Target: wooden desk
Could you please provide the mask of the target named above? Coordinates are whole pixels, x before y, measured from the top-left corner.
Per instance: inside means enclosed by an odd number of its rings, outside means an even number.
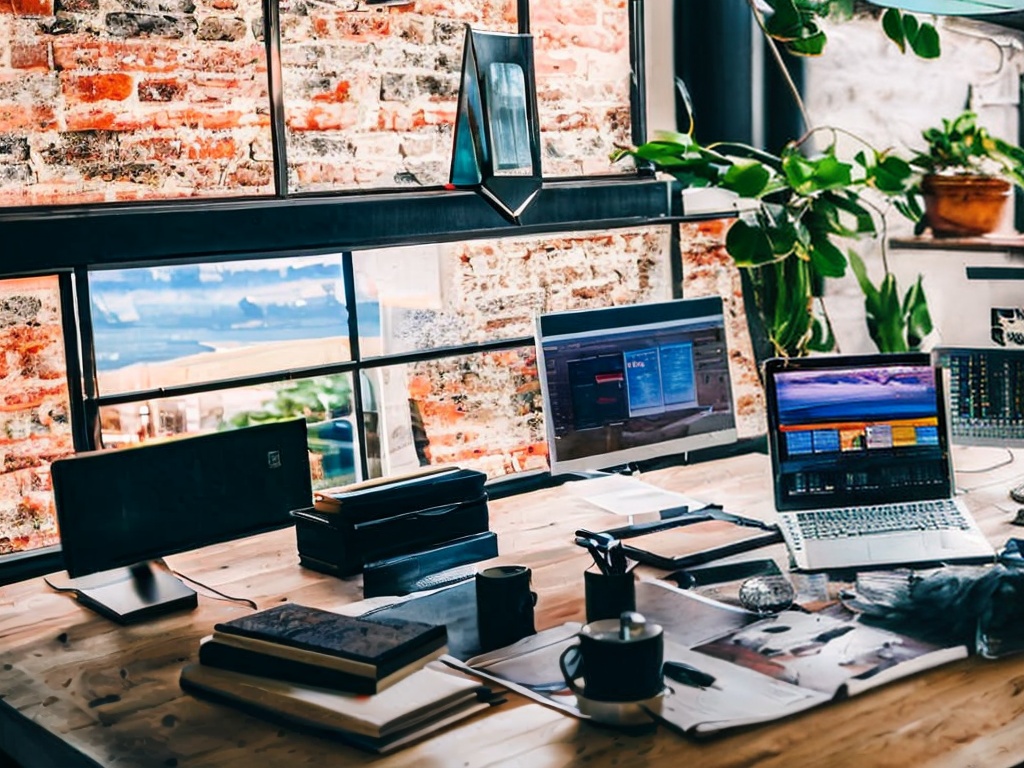
[[[635,736],[596,727],[513,695],[508,702],[417,745],[380,759],[330,740],[302,734],[184,694],[177,685],[180,667],[196,658],[198,642],[217,622],[249,612],[242,606],[201,596],[198,610],[127,628],[119,627],[78,606],[70,596],[55,594],[39,578],[0,589],[0,746],[26,766],[284,766],[376,765],[417,767],[514,765],[523,767],[576,765],[770,766],[944,766],[992,768],[1017,764],[1024,738],[1024,656],[997,661],[964,660],[787,720],[698,744],[659,727],[655,734]],[[533,569],[538,601],[538,628],[582,618],[582,576],[589,555],[570,543],[576,527],[612,525],[615,519],[555,488],[492,502],[492,528],[500,534],[500,562],[527,564]],[[285,599],[330,608],[360,598],[359,581],[326,577],[298,567],[293,531],[287,530],[169,558],[172,567],[230,594],[252,598],[265,608]],[[752,454],[649,474],[645,480],[722,504],[740,513],[768,518],[773,516],[767,456]],[[967,501],[996,545],[1022,530],[1008,524],[1016,507],[1005,492],[1024,472],[1024,454],[1012,464],[988,472],[959,475]],[[960,463],[983,467],[1006,456],[996,449],[968,449]],[[771,554],[783,555],[781,544]]]

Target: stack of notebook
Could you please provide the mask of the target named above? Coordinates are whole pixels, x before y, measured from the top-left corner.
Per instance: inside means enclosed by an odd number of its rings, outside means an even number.
[[[355,745],[377,752],[387,752],[493,704],[490,691],[476,682],[453,673],[436,660],[447,652],[445,627],[401,620],[366,620],[289,603],[215,626],[215,632],[201,641],[198,664],[186,665],[181,674],[182,688],[268,716],[332,732]]]

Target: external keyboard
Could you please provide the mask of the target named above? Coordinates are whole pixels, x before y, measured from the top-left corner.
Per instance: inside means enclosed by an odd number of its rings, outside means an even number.
[[[951,499],[943,499],[862,507],[822,510],[796,513],[796,522],[804,539],[835,539],[883,533],[957,529],[967,530],[972,527],[964,514]]]

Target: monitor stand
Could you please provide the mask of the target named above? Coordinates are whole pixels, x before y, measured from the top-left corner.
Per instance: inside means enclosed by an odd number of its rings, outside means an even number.
[[[107,618],[121,624],[127,624],[143,621],[176,611],[195,609],[199,603],[196,592],[170,573],[150,562],[142,562],[129,567],[110,570],[71,580],[68,587],[74,590],[79,602]]]

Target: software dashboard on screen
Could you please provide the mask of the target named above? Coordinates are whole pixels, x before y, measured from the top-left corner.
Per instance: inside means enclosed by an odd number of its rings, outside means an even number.
[[[736,441],[736,430],[722,304],[719,296],[557,313],[540,316],[537,322],[537,346],[552,474],[601,469]]]

